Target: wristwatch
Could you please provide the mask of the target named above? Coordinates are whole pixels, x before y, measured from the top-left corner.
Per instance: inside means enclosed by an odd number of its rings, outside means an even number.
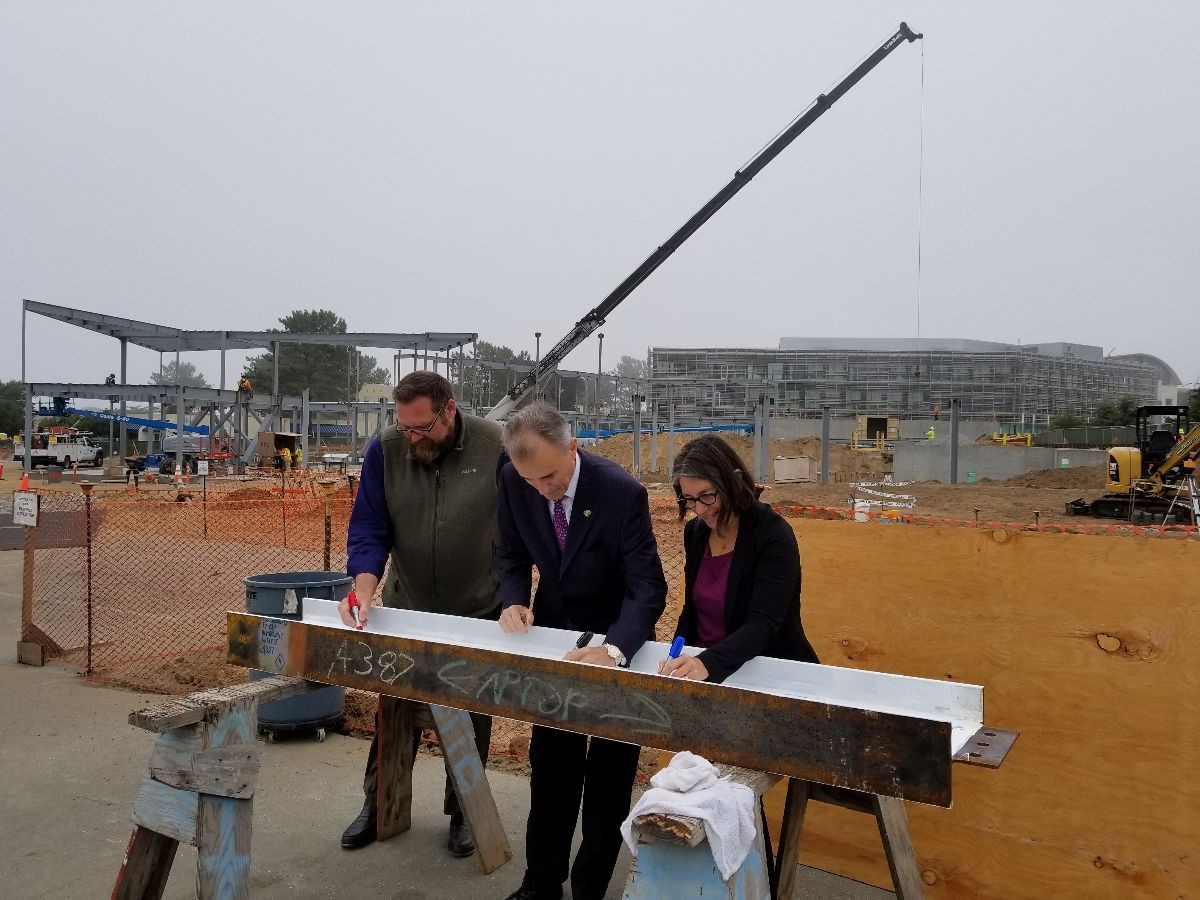
[[[620,668],[628,668],[628,662],[619,647],[610,643],[604,643],[602,646],[608,654],[610,658],[614,660],[616,666]]]

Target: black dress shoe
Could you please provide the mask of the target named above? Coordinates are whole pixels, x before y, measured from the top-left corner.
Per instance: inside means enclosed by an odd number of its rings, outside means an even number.
[[[450,854],[457,858],[465,858],[476,852],[476,846],[469,826],[461,813],[451,816],[449,831],[447,841],[447,848]]]
[[[540,892],[533,888],[525,886],[522,886],[506,898],[506,900],[561,900],[561,889],[556,893]]]
[[[376,841],[377,833],[376,810],[373,797],[367,801],[359,815],[346,829],[341,838],[341,846],[346,849],[358,849]]]

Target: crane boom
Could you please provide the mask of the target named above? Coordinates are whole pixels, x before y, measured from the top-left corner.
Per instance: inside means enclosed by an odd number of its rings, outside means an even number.
[[[505,418],[529,392],[544,374],[556,368],[566,356],[604,323],[608,315],[710,218],[747,184],[759,172],[903,41],[912,42],[923,37],[902,21],[897,31],[881,44],[827,93],[819,95],[800,116],[795,119],[745,165],[736,171],[731,180],[613,290],[608,296],[576,323],[568,333],[553,346],[528,375],[516,384],[486,417],[495,421]]]

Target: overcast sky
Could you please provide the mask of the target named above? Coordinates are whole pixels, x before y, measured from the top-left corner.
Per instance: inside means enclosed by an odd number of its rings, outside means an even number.
[[[655,345],[774,347],[785,336],[954,337],[1014,342],[1067,341],[1162,356],[1188,382],[1200,379],[1200,55],[1200,3],[595,2],[591,3],[20,2],[0,1],[0,294],[9,326],[0,330],[0,378],[20,378],[20,301],[25,298],[191,329],[263,330],[296,308],[332,308],[356,331],[464,331],[532,353],[537,330],[545,351],[723,185],[771,137],[906,20],[927,39],[898,48],[627,299],[604,327],[604,368]],[[28,380],[94,382],[119,366],[118,343],[33,315],[28,319]],[[140,383],[158,366],[158,354],[131,348],[129,382]],[[924,52],[924,154],[919,317],[917,263]],[[595,369],[594,336],[565,361],[566,368]],[[215,383],[218,354],[185,354]],[[230,384],[242,359],[230,357]]]

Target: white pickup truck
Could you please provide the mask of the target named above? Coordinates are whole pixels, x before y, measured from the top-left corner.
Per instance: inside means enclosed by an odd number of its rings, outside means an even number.
[[[59,434],[48,432],[39,432],[32,435],[31,468],[35,468],[40,465],[60,465],[68,467],[75,463],[86,466],[101,466],[105,456],[105,451],[86,434]],[[14,462],[23,463],[26,443],[23,437],[15,441],[13,453]]]

